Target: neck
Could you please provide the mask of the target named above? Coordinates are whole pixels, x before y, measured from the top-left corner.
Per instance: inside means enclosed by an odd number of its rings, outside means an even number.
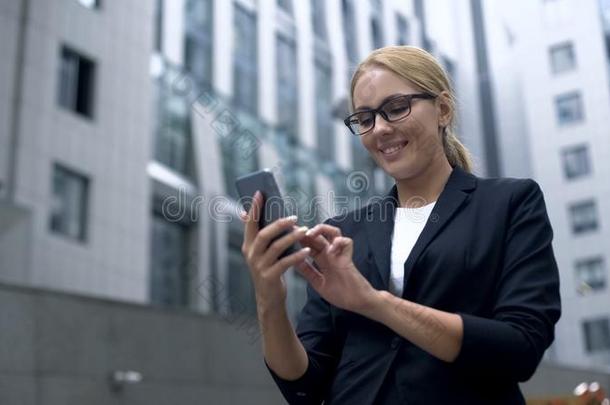
[[[437,200],[444,188],[447,181],[450,176],[453,169],[446,159],[442,159],[428,166],[425,170],[415,177],[396,181],[398,196],[401,207],[409,207],[426,205]]]

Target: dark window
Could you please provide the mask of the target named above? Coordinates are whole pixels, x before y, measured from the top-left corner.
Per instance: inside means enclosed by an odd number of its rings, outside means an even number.
[[[586,351],[590,353],[594,352],[610,350],[610,323],[608,318],[600,318],[602,319],[589,320],[583,322],[583,327],[585,338],[585,345]]]
[[[557,96],[555,100],[558,123],[562,125],[579,122],[583,120],[584,116],[581,93],[577,92],[573,92]]]
[[[569,208],[571,220],[572,230],[574,234],[581,234],[597,230],[598,228],[598,216],[595,201],[591,200],[572,204]]]
[[[278,7],[287,13],[291,15],[292,15],[293,11],[293,7],[292,0],[277,0],[277,3]]]
[[[257,53],[257,32],[256,15],[251,13],[239,6],[235,6],[234,25],[236,39],[234,49],[233,80],[234,78],[234,102],[236,106],[240,107],[253,114],[257,113],[258,100],[257,79],[258,72]]]
[[[585,176],[591,173],[591,168],[589,155],[587,146],[583,145],[582,146],[572,147],[564,150],[562,154],[564,173],[567,179],[572,179]]]
[[[576,65],[576,59],[574,51],[573,43],[564,43],[558,45],[552,46],[549,51],[552,72],[555,74],[566,72],[575,69]]]
[[[326,17],[325,8],[326,0],[312,0],[311,4],[312,12],[312,22],[314,35],[318,38],[322,40],[327,40]]]
[[[277,60],[277,101],[278,123],[280,132],[286,135],[289,141],[293,144],[297,142],[299,116],[298,118],[298,90],[297,59],[296,46],[295,42],[279,34],[277,40],[277,52],[276,56]]]
[[[345,44],[348,60],[351,65],[355,65],[358,61],[357,40],[357,36],[355,14],[353,0],[342,0],[342,21]]]
[[[176,222],[171,222],[160,214],[154,214],[152,220],[151,249],[151,284],[150,295],[152,303],[164,306],[184,307],[189,305],[189,269],[193,264],[189,263],[188,252],[188,227]]]
[[[374,49],[380,48],[384,46],[384,43],[381,20],[382,8],[381,2],[378,0],[370,0],[371,10],[371,18],[370,22],[371,26],[372,44]]]
[[[409,42],[409,28],[407,20],[404,16],[398,14],[396,15],[397,35],[397,45],[407,45]]]
[[[230,225],[229,230],[228,269],[228,299],[231,313],[236,315],[243,316],[247,315],[256,316],[256,302],[252,283],[248,267],[241,252],[241,246],[243,239],[243,229],[238,226],[234,226]],[[233,223],[237,224],[234,220]]]
[[[316,96],[316,127],[318,151],[321,158],[329,160],[334,160],[334,150],[335,152],[334,135],[332,112],[332,72],[329,65],[320,61],[316,61],[315,66]]]
[[[60,165],[56,164],[53,170],[53,190],[51,206],[50,225],[50,229],[54,232],[76,240],[84,241],[86,238],[87,213],[89,181],[86,177],[75,172]]]
[[[186,27],[184,49],[184,67],[199,84],[210,85],[212,76],[212,4],[210,0],[187,0],[185,9]]]
[[[594,290],[596,291],[605,289],[606,283],[606,272],[604,260],[600,257],[596,257],[594,258],[590,258],[577,261],[575,265],[579,292],[580,291]]]
[[[63,107],[90,118],[93,116],[94,89],[94,83],[95,65],[93,61],[81,55],[68,47],[62,46],[60,53],[60,58],[58,94],[58,103]]]

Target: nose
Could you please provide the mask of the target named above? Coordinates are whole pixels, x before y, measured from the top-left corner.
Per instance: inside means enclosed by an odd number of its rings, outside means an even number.
[[[381,115],[382,114],[377,113],[375,117],[375,124],[373,129],[373,133],[382,136],[386,134],[391,133],[393,129],[392,124],[385,120]]]

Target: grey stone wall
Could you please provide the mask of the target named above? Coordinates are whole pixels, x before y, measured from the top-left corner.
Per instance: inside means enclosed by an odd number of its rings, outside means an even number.
[[[83,297],[35,289],[0,285],[0,405],[70,405],[147,404],[280,404],[284,402],[267,372],[262,357],[256,323],[240,317],[224,318]],[[142,382],[124,387],[123,391],[115,392],[110,388],[109,375],[113,370],[134,370],[143,374]]]

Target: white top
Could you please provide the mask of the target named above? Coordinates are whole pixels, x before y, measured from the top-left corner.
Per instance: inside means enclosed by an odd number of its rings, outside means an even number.
[[[436,202],[417,208],[402,208],[398,207],[396,213],[394,221],[394,229],[392,238],[391,261],[391,273],[389,287],[389,291],[396,296],[402,296],[403,291],[404,271],[404,265],[417,240],[423,229],[431,213]]]

